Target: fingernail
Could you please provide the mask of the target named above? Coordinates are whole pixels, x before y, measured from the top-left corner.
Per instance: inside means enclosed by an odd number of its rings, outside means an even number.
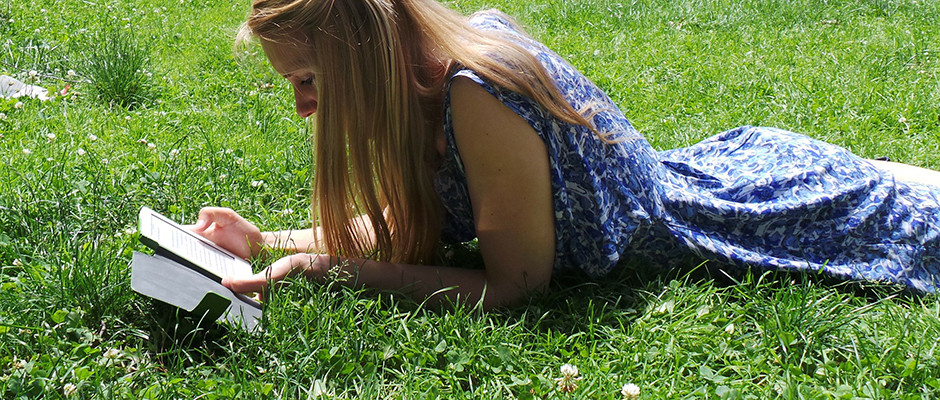
[[[203,225],[206,225],[206,220],[202,219],[198,219],[194,227],[195,230],[199,230],[204,229],[205,226]]]

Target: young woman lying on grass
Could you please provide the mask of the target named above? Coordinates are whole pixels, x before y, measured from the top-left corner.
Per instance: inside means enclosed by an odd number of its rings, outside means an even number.
[[[349,284],[406,291],[418,299],[482,301],[485,308],[516,304],[547,286],[554,270],[578,269],[594,277],[604,276],[625,259],[647,260],[666,266],[690,256],[738,266],[821,272],[845,279],[893,282],[923,292],[935,292],[940,274],[940,187],[937,173],[910,166],[864,160],[841,148],[786,131],[742,126],[687,148],[656,152],[603,92],[559,56],[530,38],[505,15],[491,10],[466,19],[433,0],[256,0],[241,35],[258,37],[271,65],[293,85],[298,115],[315,118],[313,212],[320,225],[313,229],[264,232],[229,209],[204,208],[193,230],[247,259],[269,246],[294,252],[248,280],[225,279],[222,283],[237,292],[264,291],[269,283],[297,273],[319,280],[338,265],[350,275]],[[441,266],[435,253],[440,242],[460,242],[477,238],[486,269],[478,270]]]

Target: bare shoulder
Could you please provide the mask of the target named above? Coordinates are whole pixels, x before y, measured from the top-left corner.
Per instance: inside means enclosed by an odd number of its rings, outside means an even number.
[[[490,144],[494,144],[498,142],[520,146],[534,146],[544,152],[544,145],[530,125],[522,118],[482,87],[471,79],[463,77],[456,77],[451,88],[451,103],[455,136],[459,145],[462,143],[468,146],[475,142],[484,141]],[[518,148],[506,149],[506,151],[521,150]]]
[[[458,150],[463,161],[479,243],[491,288],[508,302],[520,299],[523,293],[543,288],[550,278],[554,257],[555,233],[549,157],[546,146],[529,123],[472,80],[458,77],[453,83],[451,90],[451,102],[454,132]]]

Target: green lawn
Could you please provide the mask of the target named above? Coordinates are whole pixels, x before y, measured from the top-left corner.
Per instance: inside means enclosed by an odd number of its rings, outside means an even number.
[[[723,273],[685,266],[668,272],[633,266],[599,283],[572,276],[558,276],[551,291],[520,308],[486,313],[467,308],[436,312],[394,293],[368,293],[294,280],[268,302],[263,334],[252,334],[215,325],[196,330],[191,320],[130,290],[128,264],[132,250],[143,250],[133,230],[138,208],[145,205],[190,223],[201,206],[230,206],[266,229],[308,226],[309,153],[305,123],[294,115],[289,85],[269,69],[256,46],[234,51],[231,38],[248,9],[248,2],[177,0],[16,0],[0,3],[0,72],[67,94],[46,102],[30,99],[0,100],[0,397],[5,398],[309,398],[620,398],[623,384],[638,384],[642,398],[762,399],[766,398],[929,399],[940,397],[940,301],[936,296],[915,299],[888,288],[859,288],[804,276]],[[940,1],[649,0],[632,3],[598,0],[458,1],[451,4],[465,13],[496,6],[512,16],[601,85],[657,148],[684,146],[741,124],[779,126],[844,146],[859,154],[940,169]],[[566,362],[579,368],[578,388],[569,394],[558,390],[555,380]],[[474,265],[477,256],[471,246],[456,249],[462,261]]]

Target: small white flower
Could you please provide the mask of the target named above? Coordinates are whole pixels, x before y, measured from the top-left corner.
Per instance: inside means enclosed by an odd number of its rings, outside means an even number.
[[[92,141],[96,141],[98,138],[97,136],[93,134],[89,134],[88,136],[88,140],[94,142]]]
[[[169,157],[174,158],[172,157],[176,157],[179,153],[180,152],[179,149],[172,149],[169,154]]]
[[[903,116],[898,119],[899,124],[900,123],[905,124],[907,123],[907,119]]]
[[[45,13],[48,11],[44,8],[41,8],[40,11],[41,13]]]
[[[628,383],[624,385],[621,390],[621,393],[626,400],[631,400],[639,398],[640,392],[640,388],[636,385],[632,383]]]
[[[39,73],[35,70],[30,70],[28,73],[29,77],[31,78],[35,78],[38,74]]]
[[[129,227],[124,230],[124,234],[129,236],[137,233],[137,231],[135,227]]]
[[[22,267],[23,264],[21,260],[19,259],[14,259],[12,263],[14,267]]]
[[[73,395],[77,390],[77,386],[71,383],[66,383],[63,387],[63,392],[64,396],[68,397]]]
[[[14,104],[14,108],[17,109],[22,109],[24,105],[23,104],[22,102],[18,102]]]
[[[148,72],[144,75],[148,78],[152,78],[152,73],[150,72]]]
[[[254,180],[251,182],[251,186],[254,187],[259,187],[264,184],[262,180]]]
[[[140,139],[138,139],[137,142],[138,144],[147,145],[148,143],[148,141],[146,139],[142,138]]]
[[[70,69],[70,70],[67,71],[66,76],[68,78],[73,78],[77,75],[75,71]]]
[[[7,117],[8,116],[4,113],[0,113],[0,120],[5,120]]]
[[[50,141],[50,142],[55,140],[56,139],[56,135],[53,133],[49,133],[45,135],[48,141]]]
[[[562,377],[555,379],[558,385],[559,390],[566,393],[570,393],[577,389],[577,382],[582,378],[578,376],[579,372],[576,366],[569,364],[563,364],[560,369]]]
[[[99,161],[103,164],[108,164],[109,162],[110,161],[106,158],[104,158]]]
[[[41,30],[37,28],[37,29],[34,30],[35,35],[36,34],[40,34],[41,32]]]
[[[724,329],[725,332],[729,334],[733,334],[735,330],[735,327],[733,323],[729,323]]]
[[[228,175],[223,173],[219,175],[219,180],[223,180],[227,178],[228,176]]]
[[[602,51],[601,53],[600,49],[597,49],[593,52],[593,56],[596,57],[600,57],[602,55]]]
[[[563,376],[574,377],[578,376],[579,372],[577,367],[573,365],[569,364],[565,364],[561,366],[560,370]]]
[[[132,120],[131,119],[131,116],[127,115],[129,116],[125,116],[125,120],[128,121]]]
[[[156,149],[156,145],[153,143],[148,143],[147,146],[148,150],[152,150],[151,151]]]
[[[23,155],[28,155],[32,154],[32,151],[30,149],[26,148],[22,149],[22,151]]]
[[[25,360],[20,359],[16,359],[12,365],[12,369],[16,370],[25,368],[27,363]]]
[[[79,156],[83,156],[86,155],[86,151],[81,148],[79,148],[76,150],[76,154]]]
[[[103,355],[104,358],[112,360],[122,358],[123,354],[119,349],[113,348],[109,348]]]

